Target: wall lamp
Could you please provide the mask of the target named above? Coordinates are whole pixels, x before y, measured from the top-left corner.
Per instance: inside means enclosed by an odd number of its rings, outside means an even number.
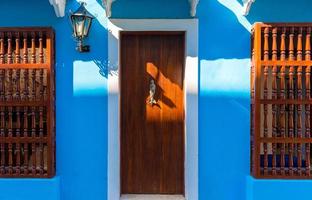
[[[75,12],[71,13],[70,14],[70,18],[73,30],[73,35],[74,37],[77,41],[77,45],[76,50],[80,52],[89,52],[90,50],[90,46],[88,45],[84,45],[83,41],[88,35],[91,27],[92,21],[94,18],[94,16],[86,10],[85,5],[87,4],[84,2],[80,2],[80,6]]]

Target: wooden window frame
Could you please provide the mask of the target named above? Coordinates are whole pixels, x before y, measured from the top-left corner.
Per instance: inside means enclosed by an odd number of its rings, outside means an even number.
[[[311,92],[311,68],[312,64],[311,55],[311,37],[312,23],[257,23],[253,26],[251,42],[252,47],[251,82],[251,173],[256,178],[301,179],[311,179],[311,149],[312,140],[310,127],[311,127],[311,108],[312,103]]]
[[[50,27],[0,27],[0,73],[2,77],[0,77],[0,178],[52,178],[55,174],[55,89],[54,52],[54,30]],[[17,72],[19,74],[13,84],[12,73],[16,76]],[[15,115],[15,120],[20,122],[12,123]],[[5,81],[8,74],[10,81]],[[36,155],[28,159],[28,155]],[[24,88],[20,88],[23,82]],[[28,85],[31,81],[32,86]],[[21,78],[24,77],[24,82]],[[8,115],[8,117],[3,116]]]

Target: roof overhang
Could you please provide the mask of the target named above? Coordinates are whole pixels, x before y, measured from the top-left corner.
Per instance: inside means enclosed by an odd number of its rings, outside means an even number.
[[[245,16],[249,14],[250,9],[252,5],[253,2],[254,4],[255,0],[243,0],[243,15],[245,15]]]
[[[107,17],[111,17],[112,13],[112,3],[117,0],[103,0],[103,3],[105,7],[106,13],[106,15]],[[189,0],[190,6],[190,13],[191,17],[195,17],[196,13],[197,6],[199,2],[199,0]]]
[[[57,17],[63,17],[65,16],[65,12],[66,0],[49,0],[50,4],[53,6]]]

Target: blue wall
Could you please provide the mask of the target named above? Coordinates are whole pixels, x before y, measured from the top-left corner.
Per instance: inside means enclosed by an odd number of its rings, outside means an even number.
[[[86,1],[88,10],[97,17],[93,25],[90,35],[91,40],[87,41],[91,46],[91,53],[81,54],[75,51],[75,42],[71,36],[71,26],[67,15],[63,18],[57,18],[48,0],[1,0],[0,26],[51,26],[55,29],[56,39],[56,125],[56,145],[57,176],[52,179],[0,179],[0,200],[16,200],[25,199],[40,200],[44,199],[51,200],[84,200],[88,199],[97,200],[106,199],[107,187],[107,91],[105,63],[107,62],[107,35],[105,13],[101,3],[94,0]],[[67,12],[77,8],[78,4],[76,0],[67,0]]]
[[[131,18],[135,19],[140,18],[190,18],[189,11],[190,7],[188,1],[189,0],[155,0],[157,1],[151,0],[117,0],[112,6],[112,18]]]
[[[300,22],[312,21],[312,2],[308,0],[294,0],[275,1],[274,5],[271,0],[257,0],[247,18],[241,15],[241,1],[231,0],[200,0],[197,12],[199,23],[200,94],[199,103],[199,194],[200,200],[240,200],[281,199],[285,200],[309,198],[312,194],[312,181],[262,180],[256,180],[249,176],[249,123],[250,103],[249,84],[250,30],[253,23],[257,21],[276,22],[287,22],[291,21]],[[56,72],[57,144],[57,176],[52,179],[0,179],[0,200],[30,199],[67,200],[105,200],[107,195],[107,41],[107,34],[105,12],[100,0],[87,0],[87,9],[97,17],[93,25],[88,43],[92,46],[91,52],[87,54],[80,54],[75,51],[75,42],[71,36],[71,29],[68,17],[62,18],[56,18],[53,9],[46,0],[1,0],[0,26],[52,26],[56,33]],[[157,1],[147,0],[118,0],[113,5],[113,18],[190,18],[188,0]],[[67,0],[67,12],[77,8],[78,4],[76,0]],[[24,13],[31,10],[30,15]]]
[[[256,180],[250,177],[249,167],[250,157],[249,137],[250,109],[250,86],[249,82],[250,64],[250,35],[251,25],[255,22],[287,22],[291,21],[300,22],[312,21],[312,13],[307,10],[312,7],[312,2],[308,0],[299,0],[295,2],[291,0],[276,1],[266,0],[256,0],[247,18],[242,15],[241,1],[227,0],[202,0],[198,7],[197,16],[199,20],[199,36],[200,82],[199,145],[199,192],[200,200],[258,200],[263,199],[270,200],[281,199],[285,200],[309,198],[312,194],[311,181],[267,180]]]
[[[199,29],[199,51],[200,69],[199,128],[199,198],[202,200],[241,200],[245,199],[246,182],[246,177],[249,173],[249,128],[250,118],[249,107],[250,103],[249,94],[249,75],[250,39],[250,24],[246,20],[243,25],[239,22],[235,13],[241,14],[240,5],[237,1],[224,1],[221,3],[216,0],[211,1],[201,1],[198,7]]]

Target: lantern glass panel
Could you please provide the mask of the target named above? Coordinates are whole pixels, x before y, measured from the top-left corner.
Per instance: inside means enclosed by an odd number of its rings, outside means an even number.
[[[84,24],[84,37],[87,37],[88,36],[90,27],[92,22],[92,18],[88,17],[86,17]]]
[[[86,17],[84,16],[79,16],[75,15],[77,16],[72,16],[72,20],[74,31],[75,37],[84,37],[84,30]]]

